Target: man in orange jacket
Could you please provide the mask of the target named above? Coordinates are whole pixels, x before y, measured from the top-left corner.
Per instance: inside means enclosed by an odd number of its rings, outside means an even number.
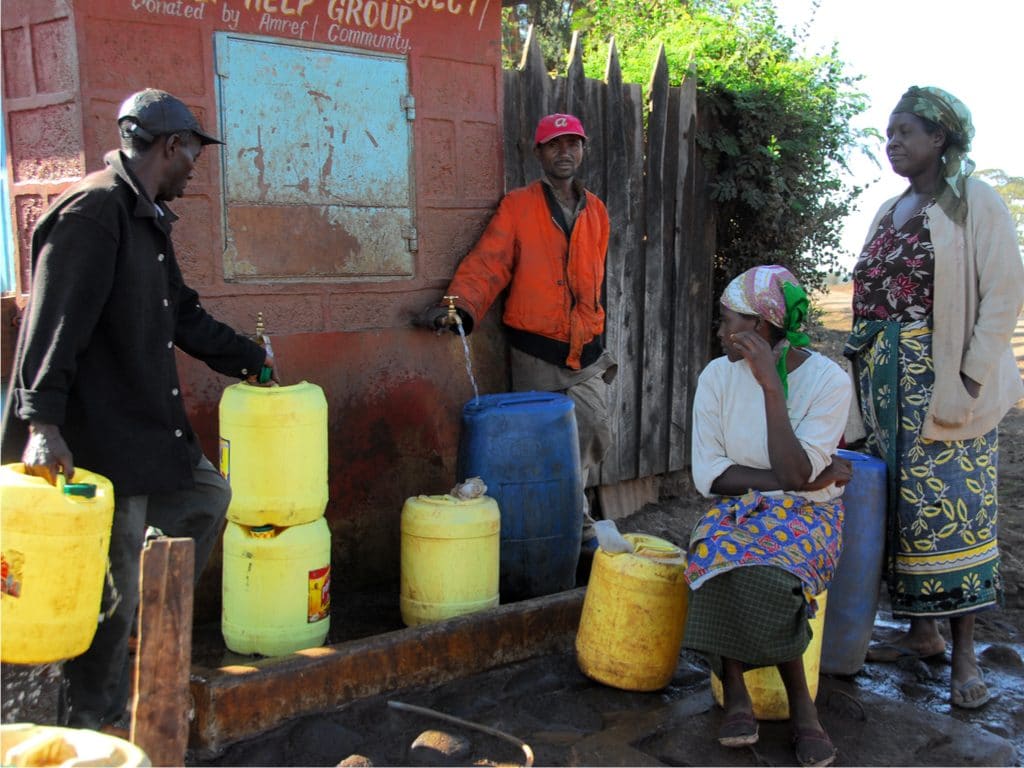
[[[543,178],[508,193],[473,249],[461,263],[445,294],[453,297],[463,328],[468,335],[501,292],[508,288],[503,317],[511,348],[512,389],[563,392],[574,401],[578,428],[583,483],[602,460],[611,442],[607,390],[617,371],[616,362],[601,344],[605,315],[601,300],[610,223],[604,204],[575,177],[584,157],[586,135],[579,118],[564,113],[543,116],[536,127],[534,152],[543,170]],[[453,322],[444,305],[430,306],[418,319],[420,324],[440,330]]]

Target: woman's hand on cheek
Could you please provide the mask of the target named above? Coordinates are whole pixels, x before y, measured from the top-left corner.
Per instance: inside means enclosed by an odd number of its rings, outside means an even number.
[[[755,331],[749,330],[735,332],[731,337],[732,343],[748,363],[755,377],[762,388],[775,387],[782,387],[776,368],[777,354],[763,337]]]

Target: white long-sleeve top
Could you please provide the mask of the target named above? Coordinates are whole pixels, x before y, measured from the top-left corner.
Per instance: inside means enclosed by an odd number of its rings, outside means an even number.
[[[697,490],[705,496],[712,496],[711,485],[730,466],[737,465],[760,469],[771,469],[768,450],[767,429],[763,391],[745,360],[733,363],[725,356],[712,360],[700,375],[693,408],[692,473]],[[789,375],[787,407],[794,432],[805,451],[812,467],[811,479],[816,478],[831,461],[846,426],[852,394],[850,377],[839,365],[821,354],[810,352],[809,357]],[[831,485],[823,489],[799,494],[811,501],[826,501],[840,496],[844,489]],[[786,491],[764,492],[768,495],[780,495]]]

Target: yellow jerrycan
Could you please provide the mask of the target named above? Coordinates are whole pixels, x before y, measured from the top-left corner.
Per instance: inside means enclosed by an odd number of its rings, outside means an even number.
[[[497,503],[493,498],[483,495],[464,501],[450,495],[421,495],[406,499],[401,515],[400,598],[401,617],[408,627],[498,606],[499,600],[500,515]]]
[[[152,766],[149,757],[136,745],[123,739],[96,731],[26,723],[0,724],[0,764],[7,766],[104,766],[110,768],[126,768]]]
[[[247,526],[273,525],[279,527],[309,523],[323,515],[328,499],[328,451],[327,402],[323,391],[319,386],[304,381],[293,386],[261,387],[242,382],[225,388],[219,407],[220,435],[220,472],[231,484],[232,498],[226,515],[230,521]]]
[[[789,718],[788,700],[783,682],[775,666],[755,668],[744,673],[744,680],[752,702],[754,717],[759,720],[784,720]],[[802,657],[809,691],[812,700],[816,698],[819,682],[820,664],[827,598],[827,589],[814,597],[818,607],[816,615],[809,622],[812,632],[812,637]],[[714,698],[719,707],[723,705],[724,693],[720,679],[712,672],[711,685]]]
[[[237,653],[250,655],[277,656],[322,645],[330,628],[331,547],[329,526],[322,517],[310,523],[282,528],[269,525],[250,527],[228,521],[223,542],[222,632],[227,648]]]
[[[683,639],[688,603],[688,587],[684,577],[686,552],[665,539],[638,533],[627,533],[622,536],[634,546],[634,552],[611,553],[599,548],[595,554],[584,601],[575,647],[579,668],[587,677],[610,686],[630,691],[653,691],[667,686],[675,672]]]
[[[0,656],[5,663],[40,664],[75,657],[89,648],[97,628],[107,564],[114,503],[113,485],[106,477],[78,468],[70,482],[51,486],[45,479],[26,474],[23,463],[0,466],[0,588]]]

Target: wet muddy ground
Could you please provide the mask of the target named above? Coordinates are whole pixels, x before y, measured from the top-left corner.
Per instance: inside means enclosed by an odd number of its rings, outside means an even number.
[[[329,713],[300,719],[231,747],[217,757],[190,756],[189,765],[267,765],[524,765],[526,753],[516,744],[468,726],[388,706],[393,701],[423,707],[511,735],[528,745],[537,765],[570,766],[734,765],[739,766],[794,765],[787,722],[761,722],[761,741],[752,748],[725,749],[713,739],[722,715],[711,695],[707,669],[700,657],[683,651],[671,683],[662,691],[647,694],[624,691],[593,682],[580,673],[573,654],[552,655],[500,668],[435,687],[423,687],[360,700]],[[949,661],[904,660],[896,664],[869,664],[852,677],[821,676],[817,701],[822,721],[839,750],[836,765],[1019,765],[1024,751],[1024,639],[1019,631],[1020,611],[991,612],[978,622],[978,649],[987,680],[997,695],[983,708],[972,712],[952,709],[948,702]],[[876,638],[884,638],[899,626],[882,610],[876,625]]]

